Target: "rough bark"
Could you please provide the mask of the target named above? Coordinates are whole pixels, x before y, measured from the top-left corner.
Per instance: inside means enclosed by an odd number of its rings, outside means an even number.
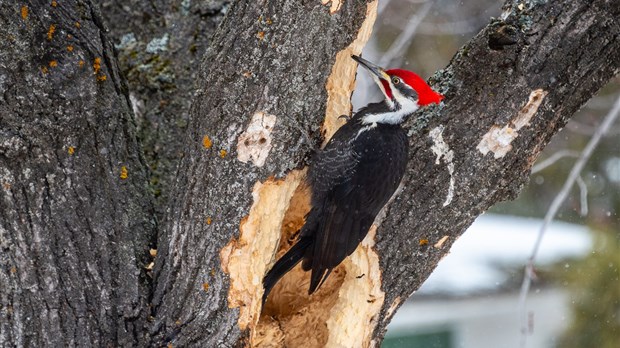
[[[138,135],[149,169],[149,182],[154,193],[157,216],[161,220],[167,204],[178,163],[184,148],[184,137],[189,119],[189,111],[199,72],[200,63],[217,26],[226,12],[228,1],[217,0],[207,1],[159,0],[150,1],[138,0],[102,0],[101,5],[108,32],[115,45],[121,70],[128,83],[132,105],[138,127]]]
[[[125,87],[119,72],[110,42],[104,39],[101,14],[90,2],[66,0],[53,6],[47,1],[4,2],[0,5],[0,192],[0,346],[129,346],[138,344],[149,312],[147,305],[148,283],[144,268],[149,262],[148,249],[155,240],[154,218],[144,165],[140,153]]]
[[[145,45],[168,32],[156,17],[146,18],[147,25],[116,27],[112,35],[134,32],[137,46],[118,46],[136,100],[142,100],[146,111],[135,110],[150,134],[144,136],[145,152],[152,151],[151,164],[165,157],[171,193],[166,216],[157,233],[158,250],[152,283],[144,272],[153,238],[155,216],[127,93],[99,15],[90,2],[65,0],[52,7],[46,0],[0,5],[0,181],[0,283],[0,345],[37,346],[49,345],[202,346],[269,345],[378,344],[394,311],[424,280],[472,220],[497,201],[513,198],[524,184],[531,165],[552,135],[620,68],[620,11],[613,0],[508,1],[502,18],[493,21],[457,53],[450,65],[433,77],[434,86],[447,97],[444,105],[417,113],[411,123],[411,156],[404,188],[387,209],[382,224],[313,297],[305,296],[308,276],[298,271],[285,278],[260,316],[261,278],[278,252],[287,246],[307,210],[307,191],[301,186],[306,158],[338,126],[337,115],[348,112],[354,67],[347,56],[360,51],[376,3],[336,0],[326,6],[315,1],[233,2],[198,70],[198,90],[188,117],[173,111],[187,110],[192,73],[180,73],[192,59],[159,65],[157,57],[180,58],[191,39],[147,55]],[[159,9],[130,11],[130,16],[157,12],[182,20],[183,8],[165,7],[171,3],[131,1],[126,9]],[[187,139],[180,136],[183,126],[160,132],[153,124],[166,126],[189,117]],[[183,151],[179,170],[172,176],[175,154]],[[175,105],[152,109],[159,100],[169,100]],[[107,19],[128,18],[111,10]],[[178,35],[187,35],[190,25],[179,29]]]

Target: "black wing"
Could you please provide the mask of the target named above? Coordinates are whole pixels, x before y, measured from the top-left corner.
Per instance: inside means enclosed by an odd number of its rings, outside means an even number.
[[[305,270],[312,270],[311,282],[309,292],[314,292],[322,283],[333,269],[355,250],[366,235],[376,216],[397,188],[402,178],[406,166],[408,145],[405,132],[398,126],[379,125],[375,128],[358,133],[361,128],[347,127],[348,123],[338,131],[328,145],[318,156],[310,169],[309,176],[312,192],[312,209],[308,215],[306,223],[301,233],[301,237],[313,237],[313,242],[305,252],[303,266]],[[351,142],[345,143],[339,139],[346,139]]]

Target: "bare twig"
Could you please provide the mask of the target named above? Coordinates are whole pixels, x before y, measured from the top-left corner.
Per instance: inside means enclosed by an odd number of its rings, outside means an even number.
[[[589,125],[573,121],[572,121],[567,124],[566,128],[570,130],[571,132],[583,135],[587,135],[591,136],[596,130],[596,127]],[[620,134],[620,127],[611,127],[605,135],[606,136],[612,136]]]
[[[478,31],[482,27],[483,27],[491,16],[490,14],[499,13],[499,7],[497,4],[493,4],[481,12],[480,15],[473,16],[465,20],[446,22],[424,22],[420,23],[416,31],[417,33],[427,35],[462,35]]]
[[[533,166],[531,170],[531,174],[537,173],[543,170],[552,165],[560,159],[567,157],[572,157],[576,158],[580,156],[579,152],[570,150],[560,150],[555,153],[543,161]]]
[[[587,216],[588,212],[588,203],[587,199],[588,191],[587,186],[582,177],[580,175],[577,179],[577,183],[579,187],[580,191],[580,216],[584,217]]]
[[[562,188],[552,202],[546,214],[542,225],[540,229],[530,257],[525,268],[525,273],[519,297],[519,302],[521,325],[521,347],[526,347],[528,331],[528,314],[526,310],[526,301],[527,297],[534,273],[534,263],[545,233],[549,225],[557,213],[561,205],[567,197],[572,187],[577,180],[584,167],[603,136],[614,122],[620,113],[620,96],[618,96],[614,105],[583,150],[570,172]]]
[[[391,0],[381,0],[383,1],[379,1],[379,2],[377,10],[377,17],[381,19],[381,14],[388,8],[391,2]],[[407,0],[406,2],[410,4],[419,4],[427,2],[429,0]],[[402,2],[400,2],[398,6],[403,6]]]
[[[377,16],[380,17],[380,16],[388,6],[390,4],[391,0],[385,0],[383,1],[379,1],[377,11]]]
[[[421,22],[425,18],[434,2],[429,0],[421,6],[419,10],[415,14],[408,22],[406,27],[388,49],[379,62],[378,65],[385,66],[391,63],[396,56],[400,54],[402,55],[404,50],[411,40]]]

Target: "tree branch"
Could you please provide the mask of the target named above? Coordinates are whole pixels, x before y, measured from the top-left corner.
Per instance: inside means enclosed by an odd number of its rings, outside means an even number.
[[[418,116],[412,127],[412,153],[406,187],[389,208],[387,216],[377,233],[377,251],[381,256],[383,289],[388,289],[380,316],[384,318],[375,335],[381,336],[394,311],[430,274],[450,246],[479,215],[495,203],[516,197],[528,178],[529,170],[548,141],[584,103],[620,69],[620,25],[617,19],[619,9],[607,1],[558,1],[543,3],[533,1],[519,2],[507,1],[500,19],[494,20],[456,54],[450,65],[432,78],[436,87],[446,95],[446,105]],[[435,155],[431,150],[432,139],[423,130],[440,126],[444,126],[443,139],[454,152],[455,182],[454,198],[449,206],[442,206],[448,193],[450,176],[446,163],[435,163]],[[446,237],[447,241],[438,248],[429,246]],[[431,242],[425,246],[418,242],[424,239]]]
[[[136,114],[140,143],[150,169],[149,181],[155,195],[155,203],[158,219],[162,220],[174,182],[178,163],[185,147],[184,138],[189,121],[190,108],[199,74],[201,61],[215,31],[225,14],[229,2],[224,0],[209,1],[151,0],[104,0],[102,4],[102,11],[118,54],[119,66],[128,83],[133,110]]]

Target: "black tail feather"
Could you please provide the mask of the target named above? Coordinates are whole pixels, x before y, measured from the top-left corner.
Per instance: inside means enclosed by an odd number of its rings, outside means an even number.
[[[312,270],[310,286],[308,292],[309,296],[310,295],[316,291],[317,289],[321,287],[331,273],[333,269],[318,269],[316,270]]]
[[[304,256],[306,249],[312,244],[312,239],[308,237],[302,237],[299,241],[288,250],[274,265],[267,273],[263,279],[264,295],[263,293],[262,303],[264,304],[270,292],[277,282],[296,265],[299,263]]]

